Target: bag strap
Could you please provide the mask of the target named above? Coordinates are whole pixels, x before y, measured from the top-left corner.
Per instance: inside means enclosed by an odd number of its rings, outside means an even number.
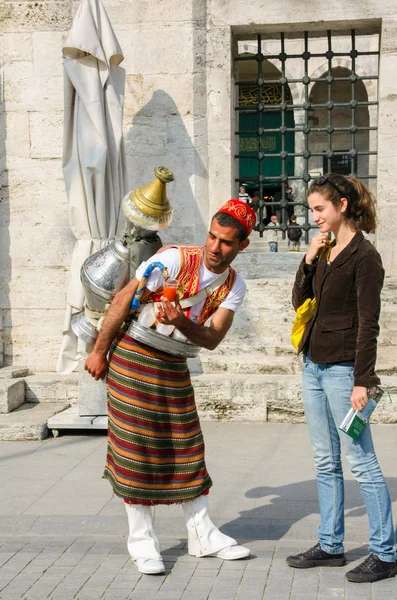
[[[191,297],[179,300],[180,305],[184,309],[189,308],[193,306],[199,302],[207,297],[211,296],[218,288],[224,284],[229,274],[229,269],[226,269],[213,283],[207,286],[201,290],[195,295]]]

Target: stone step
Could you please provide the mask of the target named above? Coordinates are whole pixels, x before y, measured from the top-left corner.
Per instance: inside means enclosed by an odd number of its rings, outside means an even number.
[[[26,387],[25,398],[27,402],[37,403],[38,402],[42,403],[63,402],[69,405],[77,403],[78,399],[78,373],[74,372],[67,375],[63,375],[53,372],[40,372],[28,376],[24,378]]]
[[[397,364],[396,357],[397,347],[395,346],[387,345],[383,343],[378,343],[377,353],[376,370],[377,373],[383,382],[384,376],[392,376],[397,375]]]
[[[253,240],[251,236],[249,245],[245,251],[249,253],[256,252],[270,252],[268,241],[264,238],[258,238],[254,239]],[[283,240],[278,240],[278,252],[299,252],[301,259],[307,250],[308,246],[301,242],[300,249],[299,251],[291,250],[291,247],[288,247],[288,240],[287,239]]]
[[[272,253],[254,248],[248,253],[248,248],[239,254],[233,262],[233,266],[243,277],[247,281],[253,279],[285,279],[294,280],[299,264],[303,257],[303,253],[295,252]]]
[[[48,437],[48,431],[47,422],[49,418],[68,407],[67,403],[58,402],[46,403],[28,403],[26,402],[11,413],[0,415],[0,441],[11,441],[40,440]]]
[[[246,351],[236,348],[231,351],[227,351],[223,353],[216,351],[212,352],[204,350],[200,352],[199,356],[193,359],[189,359],[189,368],[192,375],[201,374],[221,373],[238,374],[245,374],[249,375],[254,374],[260,375],[269,374],[297,374],[301,372],[301,358],[294,353],[286,353],[285,355],[267,354],[260,352]]]
[[[13,411],[23,404],[25,400],[25,385],[23,379],[0,379],[0,414],[9,413]]]
[[[301,375],[251,375],[247,376],[239,374],[205,374],[192,376],[196,400],[200,416],[206,420],[253,421],[264,421],[298,423],[304,421],[304,414],[302,398]],[[386,394],[371,417],[371,423],[397,423],[397,376],[384,376],[382,380],[382,387],[392,395],[393,403],[390,402]]]
[[[58,437],[60,431],[73,429],[88,430],[99,430],[107,429],[107,416],[103,415],[99,416],[79,416],[79,407],[75,405],[49,418],[47,423],[48,429],[52,431],[54,437]]]
[[[0,368],[0,379],[12,379],[24,377],[28,375],[30,370],[26,367],[12,366],[8,366],[6,367]]]
[[[297,355],[295,349],[289,344],[285,346],[275,346],[269,345],[273,340],[262,337],[248,341],[244,339],[238,340],[225,340],[214,352],[202,349],[197,358],[189,359],[188,362],[191,374],[213,373],[262,374],[300,374],[302,364],[302,357]],[[395,358],[395,346],[378,344],[376,370],[379,376],[397,375],[397,364]]]

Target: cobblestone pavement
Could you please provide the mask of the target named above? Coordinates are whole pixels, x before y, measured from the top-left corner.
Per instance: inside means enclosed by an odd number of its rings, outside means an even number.
[[[306,428],[300,425],[252,424],[218,424],[204,423],[209,468],[215,482],[209,498],[213,519],[227,533],[251,548],[251,559],[227,562],[214,558],[196,558],[188,555],[183,521],[178,506],[158,508],[155,522],[166,567],[165,576],[145,576],[139,574],[128,555],[126,547],[126,520],[121,500],[112,496],[108,483],[100,478],[107,438],[100,436],[64,436],[42,442],[0,443],[0,600],[50,600],[89,599],[125,600],[330,600],[334,599],[397,600],[397,578],[371,584],[353,584],[346,581],[343,575],[366,554],[367,522],[358,487],[347,474],[346,489],[346,547],[348,563],[345,567],[299,570],[288,567],[284,558],[316,543],[316,528],[318,521],[315,480]],[[380,461],[387,477],[395,507],[397,493],[395,460],[397,440],[397,426],[380,426],[374,428]]]
[[[285,562],[286,556],[299,550],[299,546],[288,543],[257,542],[250,544],[253,556],[249,560],[228,562],[213,558],[197,559],[188,555],[185,543],[176,541],[162,542],[162,550],[167,572],[164,576],[148,576],[140,575],[126,553],[126,545],[113,536],[64,538],[57,540],[52,536],[25,536],[18,538],[1,540],[0,553],[1,569],[0,598],[6,600],[41,600],[48,598],[55,600],[75,599],[80,600],[106,599],[111,600],[325,600],[337,598],[369,600],[383,600],[397,598],[397,582],[396,578],[372,584],[357,585],[345,581],[344,572],[351,567],[351,561],[360,559],[365,553],[365,549],[348,551],[349,565],[345,567],[302,570],[290,569]]]

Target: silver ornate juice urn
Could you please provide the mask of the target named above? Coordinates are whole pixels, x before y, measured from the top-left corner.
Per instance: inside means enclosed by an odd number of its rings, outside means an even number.
[[[98,332],[94,322],[104,315],[108,304],[111,302],[113,296],[127,284],[129,275],[129,249],[120,240],[116,240],[103,249],[92,255],[83,263],[80,273],[81,282],[84,290],[86,309],[73,316],[71,326],[75,334],[89,344],[94,344]]]
[[[76,336],[80,338],[90,345],[94,345],[98,332],[98,323],[105,314],[106,310],[114,295],[125,286],[134,273],[130,273],[130,254],[134,254],[134,264],[136,268],[136,258],[137,251],[144,261],[157,251],[161,245],[161,239],[154,239],[153,232],[167,227],[172,220],[172,210],[166,194],[166,184],[174,179],[173,173],[165,167],[157,167],[154,171],[156,178],[150,183],[128,193],[123,200],[122,206],[126,221],[125,229],[120,240],[116,240],[105,248],[90,256],[82,265],[80,275],[85,297],[85,310],[72,316],[71,327]],[[149,242],[141,246],[142,241],[146,236]]]

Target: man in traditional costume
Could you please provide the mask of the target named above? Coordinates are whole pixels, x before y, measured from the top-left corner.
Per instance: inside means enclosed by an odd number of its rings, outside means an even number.
[[[110,481],[116,494],[124,499],[129,523],[128,550],[139,571],[148,574],[164,573],[164,566],[152,522],[152,505],[181,503],[188,531],[188,553],[195,556],[215,556],[226,561],[248,557],[250,551],[217,529],[209,517],[207,495],[212,482],[205,465],[204,443],[186,359],[158,349],[133,337],[134,320],[129,319],[130,305],[143,277],[147,277],[145,303],[156,302],[157,322],[175,329],[179,339],[212,350],[221,342],[232,324],[235,312],[243,301],[246,289],[244,281],[230,265],[239,252],[249,245],[248,237],[256,222],[255,212],[245,203],[234,198],[222,206],[213,218],[204,247],[168,247],[161,250],[138,268],[134,278],[115,297],[107,313],[93,351],[86,361],[86,368],[95,379],[107,378],[109,427],[107,459],[104,476]],[[178,280],[178,300],[173,304],[161,293],[166,282],[165,275]],[[210,327],[203,326],[211,316]],[[108,361],[107,355],[114,340]]]

